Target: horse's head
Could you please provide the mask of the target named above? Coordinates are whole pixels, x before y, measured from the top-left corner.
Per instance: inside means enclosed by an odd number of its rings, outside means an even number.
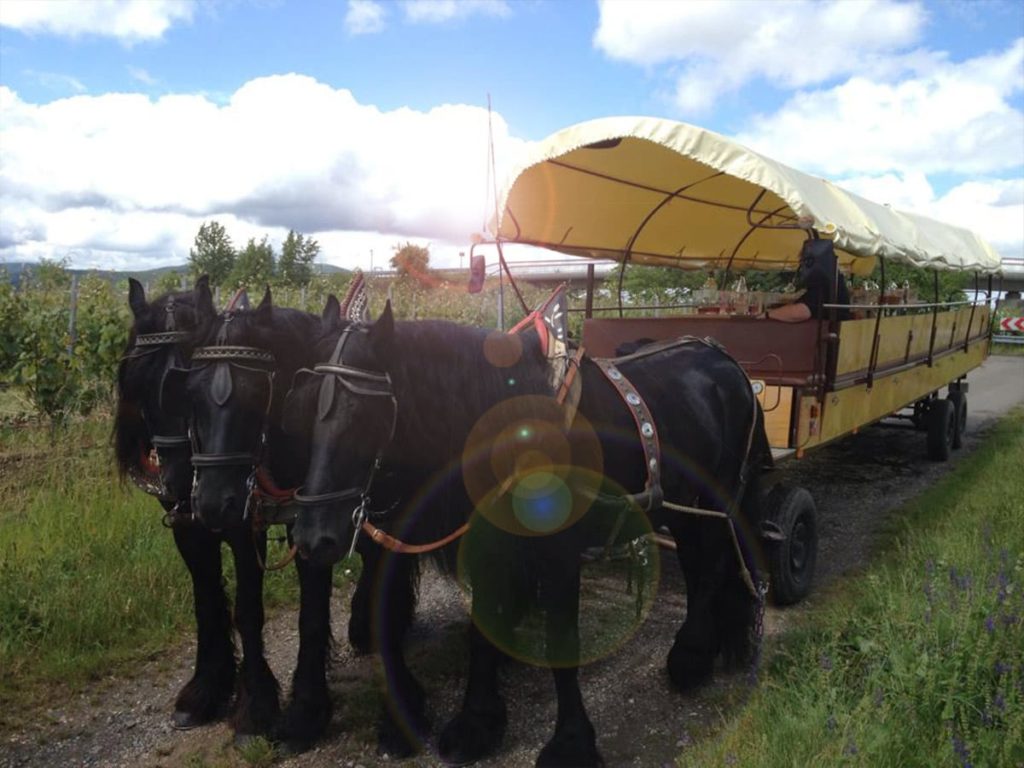
[[[249,499],[258,467],[264,455],[275,373],[274,310],[269,288],[257,309],[231,311],[216,316],[208,285],[196,287],[195,305],[204,330],[193,350],[190,367],[169,372],[161,391],[162,400],[179,404],[182,415],[189,417],[193,467],[192,506],[201,522],[210,529],[219,530],[242,525],[247,516]]]
[[[192,339],[200,323],[192,292],[170,293],[148,302],[142,284],[129,278],[129,303],[134,319],[129,344],[118,370],[118,406],[115,424],[115,444],[119,467],[122,473],[131,475],[147,487],[153,486],[157,495],[165,502],[175,503],[188,499],[192,475],[186,422],[176,407],[162,398],[163,381],[174,368],[182,366],[190,353]],[[208,278],[204,276],[196,284],[208,290]]]
[[[393,318],[389,303],[377,322],[343,326],[328,306],[324,313],[325,332],[317,347],[320,362],[311,370],[298,371],[286,406],[285,423],[290,432],[306,430],[312,447],[305,481],[295,500],[301,505],[292,534],[300,555],[321,566],[343,559],[361,521],[374,475],[393,436],[398,410],[387,371],[394,330]]]

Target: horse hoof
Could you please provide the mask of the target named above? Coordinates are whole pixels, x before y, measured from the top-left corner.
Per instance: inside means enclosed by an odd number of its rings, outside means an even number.
[[[536,762],[537,768],[600,768],[605,765],[603,759],[594,747],[581,751],[572,750],[567,753],[549,743],[542,750]]]
[[[276,745],[276,752],[279,757],[284,758],[298,756],[310,750],[313,746],[315,742],[307,740],[292,739],[281,742]]]
[[[503,739],[506,722],[505,711],[503,705],[500,710],[490,714],[462,712],[444,728],[438,742],[439,755],[446,765],[459,766],[474,763],[497,752]]]
[[[185,731],[194,729],[207,723],[210,720],[205,720],[189,712],[181,710],[176,710],[172,716],[172,727],[177,730]]]

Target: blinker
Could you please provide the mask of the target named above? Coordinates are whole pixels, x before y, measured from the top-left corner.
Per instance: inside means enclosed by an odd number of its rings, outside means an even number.
[[[233,389],[233,384],[230,369],[230,365],[227,361],[216,362],[214,369],[214,373],[211,385],[211,397],[218,406],[223,406],[230,397]]]

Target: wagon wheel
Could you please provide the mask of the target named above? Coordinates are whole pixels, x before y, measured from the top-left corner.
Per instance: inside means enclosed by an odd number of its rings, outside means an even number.
[[[935,399],[929,408],[928,417],[927,451],[929,458],[935,461],[945,461],[949,458],[956,432],[955,404],[949,399]]]
[[[766,547],[772,599],[776,605],[790,605],[798,602],[810,593],[817,558],[818,536],[815,504],[810,493],[802,487],[791,487],[780,484],[774,487],[765,500],[765,518],[777,526],[782,540],[768,542]]]
[[[966,428],[967,414],[967,398],[965,393],[960,390],[951,390],[948,394],[947,400],[953,402],[954,414],[954,432],[951,443],[952,449],[961,449],[963,442],[963,436]]]

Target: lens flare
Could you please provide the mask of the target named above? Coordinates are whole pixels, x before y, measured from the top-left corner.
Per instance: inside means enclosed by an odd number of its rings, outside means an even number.
[[[507,654],[523,662],[544,667],[563,667],[587,664],[610,655],[627,643],[648,616],[657,592],[661,568],[659,548],[650,540],[651,527],[646,515],[634,505],[596,504],[569,530],[554,521],[572,507],[571,490],[555,473],[536,472],[529,474],[506,495],[521,528],[533,535],[512,535],[491,510],[479,508],[459,546],[458,563],[460,580],[472,596],[472,620],[488,640]],[[582,557],[578,608],[579,644],[571,640],[572,612],[577,596],[571,580],[574,559]],[[572,605],[553,605],[554,593],[545,586],[545,576],[561,582],[569,592]],[[543,530],[549,527],[556,532],[543,535]],[[492,500],[499,505],[505,497]]]
[[[564,527],[572,512],[572,494],[565,482],[550,471],[535,471],[524,475],[511,489],[512,508],[516,521],[529,531],[540,534],[550,533]]]

